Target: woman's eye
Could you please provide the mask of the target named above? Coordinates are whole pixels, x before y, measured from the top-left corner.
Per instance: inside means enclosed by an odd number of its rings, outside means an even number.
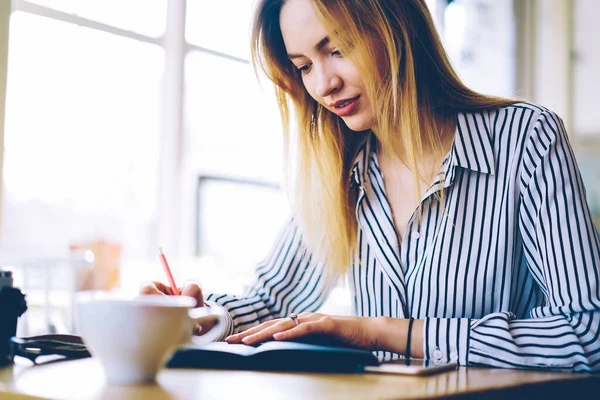
[[[343,56],[342,52],[339,50],[336,49],[331,52],[332,57],[333,56],[343,57],[341,56]]]
[[[302,73],[307,73],[309,71],[310,67],[310,65],[303,65],[305,66],[301,66],[297,67],[298,71],[300,71]]]

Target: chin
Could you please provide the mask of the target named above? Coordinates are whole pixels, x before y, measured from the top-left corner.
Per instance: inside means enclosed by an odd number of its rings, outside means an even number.
[[[374,123],[371,119],[367,120],[359,118],[354,118],[350,117],[352,118],[343,119],[347,127],[353,131],[359,132],[368,130],[373,128],[374,124]]]

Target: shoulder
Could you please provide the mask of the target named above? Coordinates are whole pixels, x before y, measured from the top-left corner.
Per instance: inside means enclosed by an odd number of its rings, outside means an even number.
[[[552,145],[561,144],[568,145],[568,136],[562,118],[555,112],[545,107],[531,103],[518,103],[507,108],[507,110],[514,110],[514,113],[520,116],[520,118],[527,121],[519,130],[529,146],[535,146],[539,153],[547,152]]]
[[[512,159],[518,171],[521,190],[527,190],[535,176],[545,176],[547,167],[556,169],[566,165],[574,165],[574,156],[563,121],[557,113],[543,106],[526,102],[522,102],[490,111],[494,116],[497,122],[495,128],[497,149],[505,149],[504,156],[508,159]]]
[[[528,102],[518,102],[510,105],[494,109],[488,111],[490,118],[495,117],[497,121],[505,122],[499,127],[504,131],[509,131],[524,135],[529,135],[533,133],[542,125],[552,124],[553,125],[562,124],[562,119],[553,111],[543,106]]]
[[[473,148],[472,153],[485,155],[476,157],[492,160],[496,172],[502,171],[511,175],[520,176],[523,187],[527,187],[534,170],[543,164],[549,158],[556,158],[557,153],[565,161],[572,158],[569,141],[562,119],[554,112],[545,107],[530,102],[516,102],[506,106],[460,114],[458,119],[459,127],[458,134],[463,143],[463,147]]]
[[[509,146],[517,146],[525,141],[555,141],[564,135],[564,125],[562,119],[553,111],[543,106],[528,102],[517,102],[501,107],[464,113],[459,118],[459,124],[461,119],[467,122],[472,121],[479,127],[484,128],[492,141],[497,143],[502,142]]]

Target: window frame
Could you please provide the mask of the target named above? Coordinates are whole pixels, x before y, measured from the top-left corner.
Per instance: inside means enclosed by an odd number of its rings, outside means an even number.
[[[186,229],[186,221],[196,221],[198,210],[194,209],[195,197],[195,187],[198,177],[189,177],[185,170],[185,159],[184,146],[186,133],[184,125],[185,79],[185,60],[188,54],[193,51],[205,53],[249,66],[249,60],[203,47],[187,42],[185,37],[186,27],[186,0],[167,0],[165,31],[157,37],[142,34],[24,0],[17,0],[12,3],[12,12],[17,11],[40,16],[66,23],[76,25],[162,47],[164,54],[164,67],[161,92],[162,103],[160,109],[161,114],[159,132],[159,147],[157,209],[157,240],[175,257],[190,256],[196,253],[195,244],[196,240],[195,229]],[[240,179],[243,185],[245,179]]]

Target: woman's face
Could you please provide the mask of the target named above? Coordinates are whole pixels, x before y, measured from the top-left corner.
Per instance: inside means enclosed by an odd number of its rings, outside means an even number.
[[[318,18],[310,0],[287,0],[280,13],[280,26],[287,53],[290,60],[301,73],[304,86],[312,98],[330,111],[341,117],[349,128],[355,131],[362,131],[373,128],[375,124],[375,118],[373,110],[364,88],[363,80],[355,67],[336,47],[329,39],[328,34]]]

